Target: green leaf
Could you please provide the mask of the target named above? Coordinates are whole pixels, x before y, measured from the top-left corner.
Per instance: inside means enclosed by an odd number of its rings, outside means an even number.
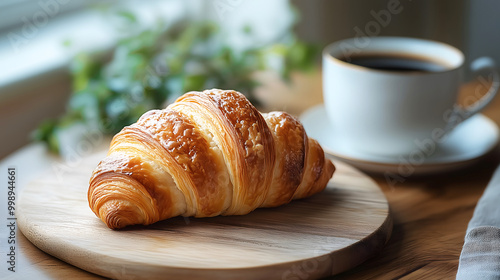
[[[88,54],[81,54],[76,56],[71,66],[71,70],[73,74],[73,91],[79,91],[85,89],[91,80],[99,78],[102,66],[99,62],[92,60]]]
[[[62,43],[64,47],[70,47],[72,45],[72,41],[69,39],[65,39]]]
[[[132,12],[128,11],[120,11],[116,14],[119,16],[127,20],[132,23],[136,23],[137,22],[137,18],[136,17]]]
[[[183,92],[204,90],[204,85],[207,79],[207,75],[189,75],[184,78],[183,91],[182,89]]]
[[[31,135],[32,139],[36,141],[40,141],[45,143],[51,152],[59,153],[60,148],[59,143],[56,132],[58,128],[58,121],[54,120],[44,120],[39,126]]]

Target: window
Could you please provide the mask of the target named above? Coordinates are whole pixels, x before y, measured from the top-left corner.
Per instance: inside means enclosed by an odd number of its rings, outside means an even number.
[[[50,19],[71,11],[75,11],[99,3],[113,2],[114,1],[80,0],[2,0],[0,3],[0,9],[2,16],[0,19],[0,32],[5,32],[10,29],[23,26],[28,26],[32,25],[36,27],[40,27],[46,25]]]

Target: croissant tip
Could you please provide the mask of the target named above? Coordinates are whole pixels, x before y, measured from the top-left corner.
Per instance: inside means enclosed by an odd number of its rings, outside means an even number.
[[[326,158],[328,167],[327,171],[328,169],[329,178],[331,178],[335,172],[336,171],[336,167],[330,159],[327,159]]]
[[[126,226],[126,224],[122,215],[120,215],[115,212],[116,213],[106,213],[104,217],[102,215],[101,218],[106,225],[111,229],[113,229],[113,230],[122,228]]]
[[[131,209],[121,207],[117,207],[114,205],[109,204],[102,206],[98,215],[101,219],[109,228],[114,230],[123,228],[129,225],[138,224],[142,224],[141,215],[137,215],[137,213]]]

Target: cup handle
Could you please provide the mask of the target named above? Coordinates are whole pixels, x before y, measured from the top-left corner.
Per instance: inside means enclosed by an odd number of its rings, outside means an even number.
[[[491,72],[489,77],[492,83],[486,94],[473,104],[467,107],[464,107],[458,104],[454,106],[452,115],[455,116],[450,119],[446,132],[449,132],[455,127],[462,122],[466,120],[482,110],[489,105],[496,95],[500,87],[500,76],[495,63],[493,59],[489,57],[481,57],[476,59],[472,62],[470,66],[474,76],[478,76],[480,72],[487,71]]]

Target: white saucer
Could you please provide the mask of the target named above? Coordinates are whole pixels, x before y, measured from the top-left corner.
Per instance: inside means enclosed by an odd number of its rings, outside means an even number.
[[[366,172],[381,173],[400,179],[412,175],[422,175],[448,171],[465,167],[474,163],[493,149],[499,140],[499,129],[493,121],[481,114],[477,114],[458,126],[441,144],[437,145],[433,152],[421,157],[410,158],[401,156],[397,157],[367,154],[354,150],[334,136],[323,104],[308,109],[301,115],[300,119],[310,137],[317,139],[327,154],[350,164]]]

